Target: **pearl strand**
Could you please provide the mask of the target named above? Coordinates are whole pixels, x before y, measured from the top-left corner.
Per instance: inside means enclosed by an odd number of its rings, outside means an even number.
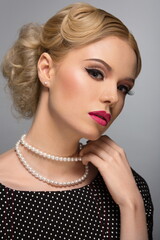
[[[24,139],[26,136],[27,135],[23,135],[20,140],[20,142],[25,148],[34,153],[44,158],[46,158],[52,160],[60,161],[71,162],[76,161],[74,162],[81,161],[82,161],[81,157],[62,157],[56,156],[43,152],[40,150],[28,144]],[[80,150],[82,149],[82,145],[80,142]]]
[[[84,175],[80,178],[76,180],[68,182],[58,182],[54,180],[49,179],[41,175],[33,169],[32,169],[23,156],[19,148],[19,146],[21,142],[22,141],[18,141],[16,145],[15,150],[18,156],[18,158],[19,158],[23,165],[28,171],[30,173],[35,177],[41,181],[42,181],[49,184],[59,187],[64,187],[76,185],[84,181],[87,177],[89,172],[89,168],[87,164],[85,167],[85,171]]]

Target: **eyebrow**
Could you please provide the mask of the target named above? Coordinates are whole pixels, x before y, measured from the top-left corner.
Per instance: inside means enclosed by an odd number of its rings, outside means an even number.
[[[104,61],[102,59],[92,58],[91,59],[87,59],[84,61],[94,61],[99,62],[105,66],[106,69],[107,67],[108,71],[112,71],[112,67]],[[123,80],[128,80],[133,82],[134,84],[135,80],[134,78],[126,78]]]
[[[104,61],[100,59],[94,58],[90,58],[92,59],[87,59],[84,61],[96,61],[102,63],[109,71],[113,71],[112,70],[111,66]]]

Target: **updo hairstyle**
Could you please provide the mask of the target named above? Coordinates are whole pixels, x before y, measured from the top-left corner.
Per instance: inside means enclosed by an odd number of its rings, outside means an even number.
[[[82,47],[102,39],[108,36],[116,36],[127,41],[134,51],[137,57],[137,77],[141,68],[141,58],[137,44],[133,36],[122,22],[118,19],[105,11],[84,3],[77,3],[68,6],[60,11],[46,22],[43,26],[31,23],[22,27],[20,31],[18,39],[13,46],[8,52],[4,58],[2,65],[2,70],[4,77],[8,79],[8,86],[12,95],[15,108],[23,117],[27,118],[31,117],[35,114],[41,91],[41,84],[38,78],[37,69],[37,63],[40,56],[43,52],[49,53],[54,62],[59,62],[70,50]]]

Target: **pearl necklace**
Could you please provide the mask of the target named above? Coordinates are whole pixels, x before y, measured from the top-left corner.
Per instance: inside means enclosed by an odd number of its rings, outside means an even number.
[[[75,161],[82,161],[81,157],[62,157],[56,156],[43,152],[40,150],[32,146],[25,142],[24,137],[25,139],[26,135],[23,135],[20,140],[20,142],[24,147],[30,151],[31,151],[36,154],[44,158],[45,158],[58,161],[72,162]],[[80,142],[80,150],[82,149],[82,145]]]
[[[84,181],[87,177],[89,172],[89,168],[87,164],[85,167],[85,171],[84,175],[80,178],[76,180],[68,182],[58,182],[54,180],[49,179],[41,175],[33,169],[31,167],[27,162],[23,156],[19,148],[20,143],[21,145],[21,140],[19,140],[16,145],[15,150],[18,156],[18,157],[23,165],[28,171],[30,173],[39,180],[52,185],[58,187],[64,187],[76,185]]]

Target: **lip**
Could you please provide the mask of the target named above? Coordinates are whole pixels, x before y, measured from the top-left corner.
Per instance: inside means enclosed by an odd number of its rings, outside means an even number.
[[[93,111],[88,113],[91,117],[91,118],[97,122],[99,124],[103,126],[106,126],[109,122],[111,119],[111,114],[106,112],[107,111]]]

